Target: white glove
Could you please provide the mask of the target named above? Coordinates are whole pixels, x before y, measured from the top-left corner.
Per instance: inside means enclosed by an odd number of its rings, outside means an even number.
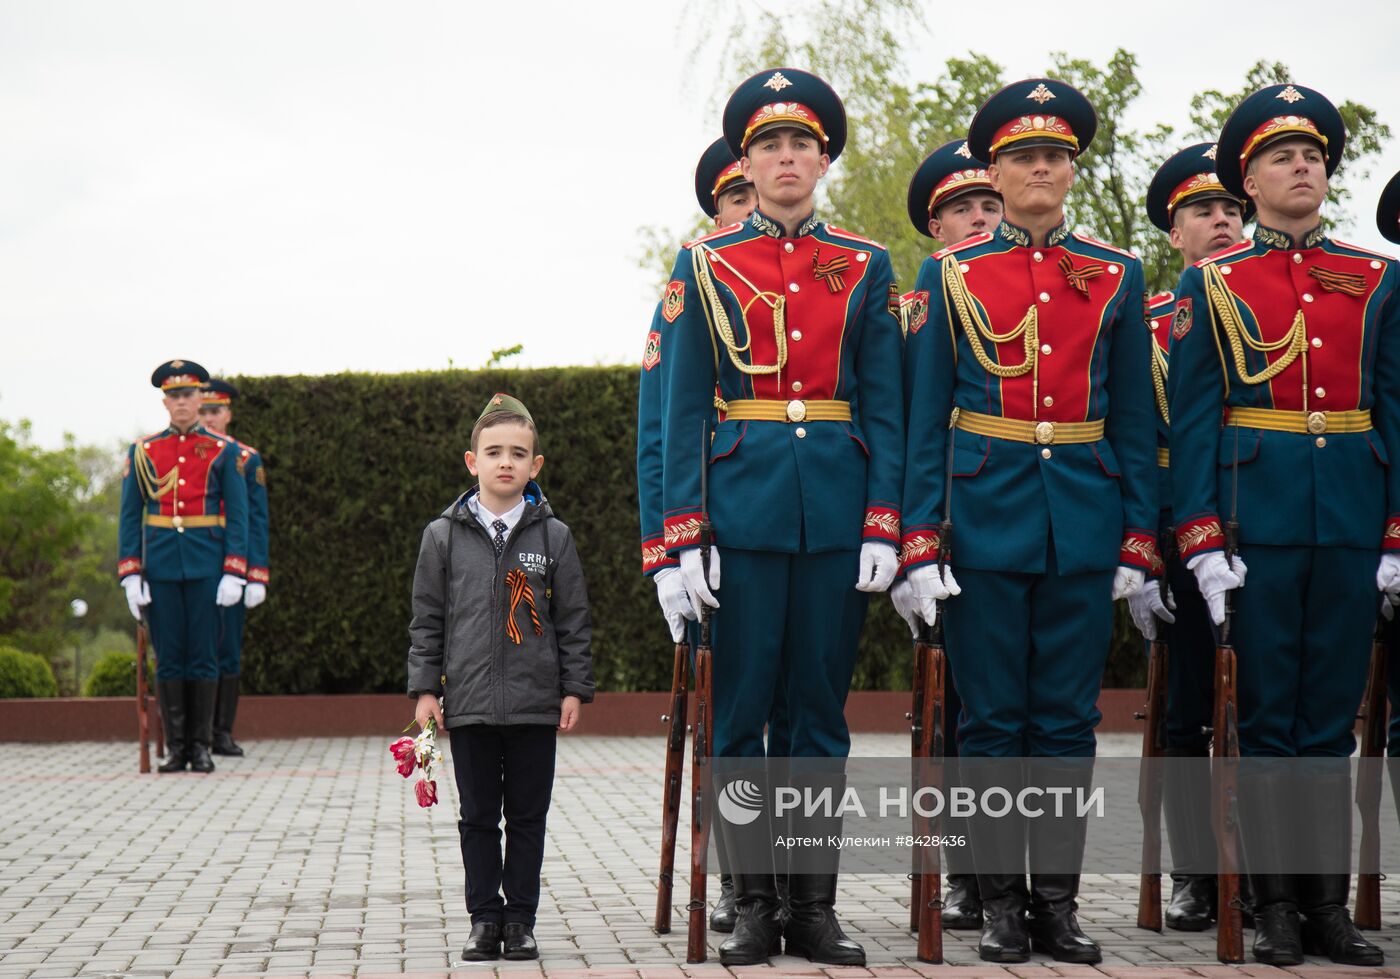
[[[1395,607],[1388,595],[1382,597],[1380,612],[1387,622],[1393,621],[1395,614]]]
[[[220,580],[216,596],[216,604],[223,607],[228,607],[238,604],[242,599],[245,582],[243,578],[228,574],[224,574]]]
[[[252,582],[246,585],[244,592],[243,599],[245,606],[250,610],[265,601],[267,592],[266,585],[259,582]]]
[[[954,578],[950,567],[943,567],[941,578],[937,563],[921,566],[908,572],[907,579],[911,586],[917,603],[918,616],[931,626],[935,623],[938,610],[937,603],[960,593],[960,587]]]
[[[1156,640],[1158,633],[1157,619],[1170,623],[1175,623],[1174,611],[1176,606],[1171,590],[1167,589],[1165,603],[1162,597],[1162,591],[1157,581],[1153,580],[1127,599],[1130,614],[1140,633],[1149,641]]]
[[[898,568],[898,551],[894,545],[883,541],[867,541],[862,543],[860,551],[858,580],[855,585],[857,590],[867,592],[884,592],[890,587]]]
[[[1378,589],[1385,593],[1391,604],[1400,604],[1400,553],[1386,553],[1381,556],[1376,578]]]
[[[721,579],[719,550],[713,546],[710,550],[708,583],[703,572],[700,548],[695,548],[682,552],[680,559],[680,569],[685,591],[691,608],[697,611],[702,602],[712,608],[718,608],[719,604],[712,591],[719,588]]]
[[[900,617],[905,620],[909,627],[913,638],[917,638],[919,622],[917,608],[917,600],[909,581],[905,579],[895,583],[889,593],[893,604]]]
[[[1141,569],[1124,566],[1119,566],[1115,571],[1111,594],[1111,600],[1115,601],[1138,593],[1142,588],[1146,579],[1145,572]]]
[[[1222,552],[1210,552],[1192,557],[1186,566],[1195,574],[1201,594],[1206,600],[1212,620],[1217,626],[1224,622],[1224,592],[1244,586],[1247,569],[1242,559],[1237,554],[1233,560],[1233,570]]]
[[[120,583],[125,592],[130,612],[139,622],[141,616],[141,608],[151,603],[151,597],[148,584],[137,574],[131,574],[122,579]]]
[[[685,620],[695,620],[697,616],[689,598],[681,570],[675,567],[666,567],[656,572],[653,578],[657,591],[657,597],[674,641],[679,643],[683,639],[685,632]]]

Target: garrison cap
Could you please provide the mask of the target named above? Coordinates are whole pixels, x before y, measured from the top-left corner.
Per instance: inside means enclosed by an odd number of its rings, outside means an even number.
[[[714,220],[718,215],[718,200],[721,193],[730,188],[751,184],[743,175],[739,163],[723,137],[713,142],[701,156],[695,172],[695,188],[697,200],[705,214]]]
[[[239,397],[237,389],[232,383],[222,379],[210,379],[204,386],[202,398],[203,405],[210,406],[228,406]]]
[[[1202,142],[1187,147],[1174,154],[1163,163],[1152,179],[1147,192],[1147,212],[1152,223],[1163,232],[1170,232],[1174,215],[1178,207],[1191,202],[1214,199],[1225,199],[1239,204],[1244,212],[1252,211],[1252,203],[1227,190],[1221,182],[1216,170],[1218,151],[1216,143]]]
[[[480,424],[482,420],[493,414],[504,413],[519,417],[533,425],[533,419],[529,411],[521,401],[507,394],[498,392],[489,399],[478,418],[476,424]]]
[[[847,119],[842,101],[829,84],[817,76],[803,70],[785,67],[765,69],[741,83],[730,96],[723,113],[723,133],[731,151],[737,157],[743,156],[750,141],[760,133],[773,128],[803,128],[816,135],[829,158],[834,161],[843,150],[847,135]]]
[[[157,367],[151,377],[151,385],[166,393],[187,388],[201,388],[209,381],[209,374],[203,367],[192,361],[176,359],[164,363]]]
[[[968,192],[979,191],[995,194],[987,174],[985,162],[973,156],[965,139],[955,139],[937,148],[925,158],[913,175],[908,189],[907,208],[911,222],[918,231],[927,236],[932,237],[928,224],[935,210],[949,201]]]
[[[969,127],[968,145],[973,156],[994,163],[998,153],[1010,147],[1055,146],[1069,149],[1073,158],[1087,149],[1095,134],[1098,123],[1096,112],[1087,97],[1065,82],[1047,78],[1032,78],[1009,84],[990,97],[977,112]]]
[[[1326,172],[1330,178],[1341,161],[1346,138],[1345,126],[1339,111],[1326,97],[1312,89],[1291,84],[1276,84],[1260,89],[1243,100],[1233,111],[1225,123],[1218,142],[1218,172],[1225,189],[1239,197],[1246,197],[1243,180],[1248,161],[1256,152],[1281,139],[1298,136],[1312,139],[1322,147],[1326,160]]]
[[[1380,197],[1377,212],[1377,225],[1381,235],[1391,242],[1400,244],[1400,172],[1389,180]]]

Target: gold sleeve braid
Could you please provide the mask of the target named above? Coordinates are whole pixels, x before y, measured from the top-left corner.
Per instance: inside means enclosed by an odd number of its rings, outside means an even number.
[[[992,375],[1005,378],[1022,376],[1034,370],[1037,364],[1038,330],[1037,306],[1031,305],[1017,327],[1001,334],[994,333],[983,317],[967,287],[956,255],[947,255],[942,261],[941,274],[947,295],[951,300],[975,357],[980,365]],[[1006,366],[994,362],[986,352],[981,338],[997,343],[1012,341],[1022,337],[1025,356],[1021,364]]]
[[[1229,344],[1237,374],[1245,384],[1256,385],[1267,382],[1291,366],[1305,350],[1307,345],[1306,325],[1303,311],[1299,309],[1288,332],[1277,341],[1267,343],[1253,338],[1245,328],[1240,318],[1234,297],[1218,267],[1212,264],[1207,266],[1204,271],[1206,294]],[[1245,346],[1254,351],[1266,354],[1283,349],[1285,354],[1259,372],[1251,374],[1247,368]]]
[[[787,336],[785,326],[785,297],[778,295],[770,301],[767,294],[759,290],[712,250],[697,244],[692,250],[692,266],[696,281],[700,289],[706,314],[714,333],[718,335],[726,350],[732,363],[741,373],[753,376],[779,373],[785,368],[787,357]],[[776,363],[769,365],[747,364],[738,356],[751,348],[751,341],[740,346],[711,274],[710,265],[712,258],[721,262],[755,293],[753,300],[740,311],[746,330],[751,337],[744,310],[755,301],[761,299],[771,307],[777,352]]]

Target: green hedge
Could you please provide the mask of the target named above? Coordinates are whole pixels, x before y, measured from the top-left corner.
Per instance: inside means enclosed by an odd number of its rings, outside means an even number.
[[[11,647],[0,647],[0,698],[51,698],[57,696],[58,690],[56,678],[48,661],[39,655],[20,651]]]
[[[552,369],[240,378],[234,432],[264,453],[271,505],[271,585],[267,603],[249,613],[243,665],[244,689],[255,693],[398,692],[404,687],[412,573],[423,526],[472,483],[462,459],[473,423],[487,398],[505,390],[525,401],[538,421],[545,464],[540,481],[558,516],[572,527],[581,553],[593,608],[595,667],[600,690],[657,690],[670,684],[672,648],[649,581],[640,575],[634,459],[637,370],[631,366]],[[856,676],[857,689],[908,688],[910,651],[906,630],[885,598],[874,600]],[[1107,679],[1127,686],[1142,682],[1141,648],[1121,620]]]
[[[87,697],[112,697],[135,696],[137,692],[136,669],[136,657],[133,652],[111,651],[104,654],[97,660],[83,685],[82,694]]]

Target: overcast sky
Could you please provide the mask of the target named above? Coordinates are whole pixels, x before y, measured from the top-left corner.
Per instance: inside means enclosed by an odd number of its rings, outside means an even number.
[[[88,443],[111,443],[164,425],[164,414],[147,378],[154,365],[173,356],[194,359],[217,373],[263,374],[414,370],[480,366],[495,348],[524,343],[522,366],[636,362],[655,300],[652,275],[636,267],[640,225],[689,226],[695,215],[691,173],[700,150],[719,133],[711,99],[734,84],[688,58],[694,46],[680,2],[378,3],[319,0],[88,0],[0,0],[0,419],[30,418],[41,444],[58,445],[65,431]],[[1101,16],[1085,8],[1004,0],[994,5],[929,4],[929,32],[911,42],[911,74],[931,80],[949,55],[986,52],[1016,78],[1041,73],[1053,49],[1101,62],[1119,45],[1138,53],[1145,90],[1133,121],[1184,123],[1188,96],[1206,86],[1233,90],[1258,58],[1282,60],[1306,84],[1334,98],[1364,101],[1400,132],[1400,4],[1277,2],[1247,7],[1181,1],[1149,21],[1133,3]],[[1371,219],[1379,188],[1400,166],[1400,147],[1391,142],[1353,204],[1358,218],[1346,239],[1384,251]],[[965,9],[996,12],[995,20],[957,21]],[[769,10],[798,10],[812,1],[769,0]]]

